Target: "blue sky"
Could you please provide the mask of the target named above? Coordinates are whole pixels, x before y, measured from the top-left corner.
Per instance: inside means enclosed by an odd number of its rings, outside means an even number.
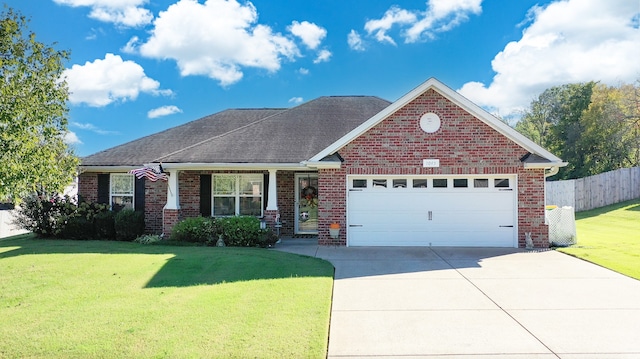
[[[574,0],[552,1],[517,0],[341,1],[258,0],[247,2],[208,0],[4,0],[6,4],[30,18],[30,28],[40,41],[71,52],[65,75],[71,91],[68,140],[78,155],[85,156],[228,108],[291,107],[324,95],[373,95],[393,101],[431,77],[435,77],[494,114],[512,119],[546,88],[560,84],[593,80],[613,85],[635,82],[640,75],[640,0]]]

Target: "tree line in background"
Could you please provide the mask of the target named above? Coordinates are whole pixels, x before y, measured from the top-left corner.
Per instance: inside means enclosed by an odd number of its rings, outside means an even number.
[[[558,156],[569,164],[552,178],[557,180],[581,178],[621,168],[640,166],[640,79],[635,85],[627,84],[616,86],[609,86],[595,82],[568,84],[552,87],[546,90],[535,100],[531,104],[515,127],[518,131]]]

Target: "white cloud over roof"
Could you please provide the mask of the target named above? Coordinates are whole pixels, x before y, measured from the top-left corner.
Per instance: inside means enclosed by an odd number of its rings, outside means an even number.
[[[63,76],[67,81],[70,93],[69,100],[72,104],[79,104],[84,103],[93,107],[101,107],[117,101],[135,100],[141,92],[156,95],[172,95],[171,90],[161,90],[159,82],[146,76],[142,67],[133,61],[125,61],[118,55],[106,54],[104,59],[97,59],[92,62],[87,62],[83,65],[75,65],[64,71]]]
[[[180,0],[158,15],[154,23],[150,38],[139,46],[140,54],[150,58],[175,60],[182,76],[203,75],[219,81],[222,86],[230,85],[240,80],[243,76],[242,67],[250,67],[262,69],[272,72],[279,70],[284,59],[292,60],[300,54],[298,48],[292,40],[279,33],[274,33],[270,27],[257,23],[258,15],[255,7],[249,2],[241,4],[236,1],[208,0],[203,4],[194,1]]]
[[[482,10],[481,6],[482,0],[427,0],[427,7],[425,11],[403,9],[395,5],[390,7],[380,19],[375,19],[367,21],[364,27],[368,35],[370,35],[380,42],[386,42],[395,45],[395,40],[387,33],[394,27],[398,27],[402,28],[400,35],[406,43],[411,43],[434,38],[437,33],[448,31],[467,20],[470,14],[480,14]]]
[[[148,0],[52,0],[57,4],[75,7],[90,7],[91,11],[88,17],[101,21],[115,24],[120,26],[131,27],[137,27],[149,24],[153,19],[153,14],[142,6],[148,2]]]
[[[177,113],[182,113],[183,111],[179,108],[177,106],[171,105],[167,105],[169,106],[164,106],[153,109],[149,111],[148,111],[147,115],[150,119],[171,115]]]
[[[520,40],[508,43],[502,51],[496,55],[492,62],[492,67],[496,74],[489,85],[477,82],[468,82],[458,91],[477,104],[498,112],[503,116],[509,116],[528,106],[534,98],[546,89],[560,84],[591,81],[600,81],[613,85],[622,82],[633,82],[640,77],[640,28],[636,20],[640,14],[640,9],[637,2],[625,0],[566,0],[552,3],[545,7],[535,7],[531,9],[528,17],[530,21],[524,29]]]

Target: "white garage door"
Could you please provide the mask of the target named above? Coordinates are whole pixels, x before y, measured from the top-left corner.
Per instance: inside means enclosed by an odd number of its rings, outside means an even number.
[[[440,176],[418,177],[373,177],[351,176],[347,178],[349,183],[347,221],[348,246],[464,246],[517,247],[516,181],[514,176],[489,176],[445,177]]]

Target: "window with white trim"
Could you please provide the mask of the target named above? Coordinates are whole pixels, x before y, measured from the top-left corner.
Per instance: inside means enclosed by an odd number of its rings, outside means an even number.
[[[241,175],[214,174],[212,177],[212,189],[213,197],[212,216],[230,216],[239,215],[262,216],[263,204],[263,174],[239,174]]]
[[[133,174],[112,173],[110,177],[110,201],[112,210],[129,209],[134,209],[135,178]]]

